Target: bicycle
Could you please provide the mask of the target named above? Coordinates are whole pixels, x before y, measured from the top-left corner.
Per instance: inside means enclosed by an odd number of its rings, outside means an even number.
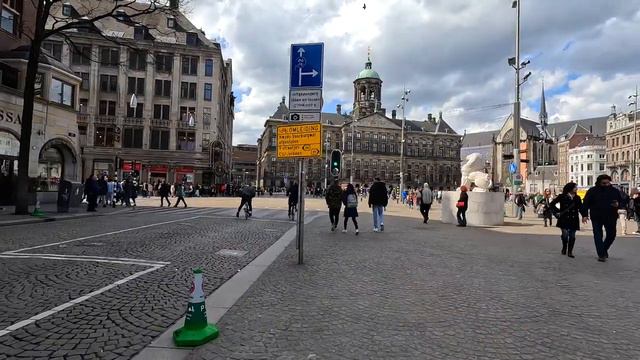
[[[245,216],[245,220],[247,220],[250,216],[251,218],[251,212],[249,208],[249,204],[250,203],[246,202],[243,208]]]
[[[289,207],[289,213],[288,215],[290,220],[293,221],[295,220],[295,214],[297,211],[297,204],[290,204]]]

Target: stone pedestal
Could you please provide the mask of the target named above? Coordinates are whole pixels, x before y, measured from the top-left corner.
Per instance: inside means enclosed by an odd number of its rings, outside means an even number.
[[[497,192],[468,192],[469,197],[468,208],[466,213],[467,223],[470,226],[495,226],[504,224],[504,194]],[[448,191],[443,193],[442,202],[442,223],[457,224],[457,211],[456,204],[460,195],[459,191]]]

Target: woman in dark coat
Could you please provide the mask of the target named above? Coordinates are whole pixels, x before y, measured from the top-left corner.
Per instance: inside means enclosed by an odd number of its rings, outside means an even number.
[[[461,194],[460,192],[460,197],[456,205],[458,209],[457,214],[458,226],[462,227],[466,227],[467,223],[466,216],[466,212],[468,208],[468,200],[467,187],[463,185],[460,188]]]
[[[550,209],[555,213],[558,218],[556,226],[561,229],[562,250],[561,251],[562,255],[566,255],[571,258],[575,257],[572,252],[574,247],[576,231],[580,229],[580,223],[579,212],[582,206],[582,201],[577,194],[577,184],[570,182],[564,186],[562,193],[549,204]],[[560,204],[560,208],[557,207],[556,204]]]
[[[354,187],[352,184],[348,184],[346,189],[343,193],[342,197],[342,201],[345,206],[344,215],[344,227],[342,232],[345,233],[347,232],[347,226],[349,218],[351,218],[354,224],[355,228],[355,234],[358,235],[359,233],[358,224],[356,219],[358,216],[357,205],[358,207],[358,198]]]

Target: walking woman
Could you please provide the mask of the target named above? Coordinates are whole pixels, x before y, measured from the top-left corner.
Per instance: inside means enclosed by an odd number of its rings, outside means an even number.
[[[577,196],[577,184],[569,181],[564,187],[561,195],[555,198],[549,205],[551,211],[555,213],[558,218],[556,226],[561,229],[561,233],[562,247],[561,254],[574,259],[573,251],[576,231],[580,229],[580,221],[579,216],[582,202],[579,196]],[[561,204],[558,210],[556,204]]]
[[[343,194],[342,201],[345,206],[344,215],[344,227],[342,231],[343,233],[347,233],[347,226],[349,218],[351,218],[354,224],[355,228],[355,234],[358,235],[359,233],[357,220],[356,219],[358,216],[357,208],[358,204],[358,200],[356,192],[354,186],[348,183],[347,188]]]
[[[468,208],[468,200],[467,187],[463,185],[460,188],[461,193],[460,194],[460,198],[456,204],[457,210],[458,208],[457,214],[458,226],[462,227],[466,227],[467,223],[466,216],[466,212]]]
[[[540,199],[536,205],[540,211],[543,216],[544,220],[544,227],[547,227],[547,223],[548,221],[548,226],[552,226],[552,220],[553,216],[550,208],[550,204],[553,199],[552,198],[551,192],[549,189],[545,189],[543,197]]]

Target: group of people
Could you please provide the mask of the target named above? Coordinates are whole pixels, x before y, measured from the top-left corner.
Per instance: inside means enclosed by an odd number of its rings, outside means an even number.
[[[91,212],[95,212],[100,203],[104,207],[111,206],[115,208],[118,202],[122,205],[129,207],[136,204],[135,200],[139,191],[139,186],[131,177],[127,177],[124,181],[120,181],[116,178],[111,178],[106,175],[101,175],[99,179],[96,175],[92,175],[84,182],[84,194],[87,204],[87,211]]]

